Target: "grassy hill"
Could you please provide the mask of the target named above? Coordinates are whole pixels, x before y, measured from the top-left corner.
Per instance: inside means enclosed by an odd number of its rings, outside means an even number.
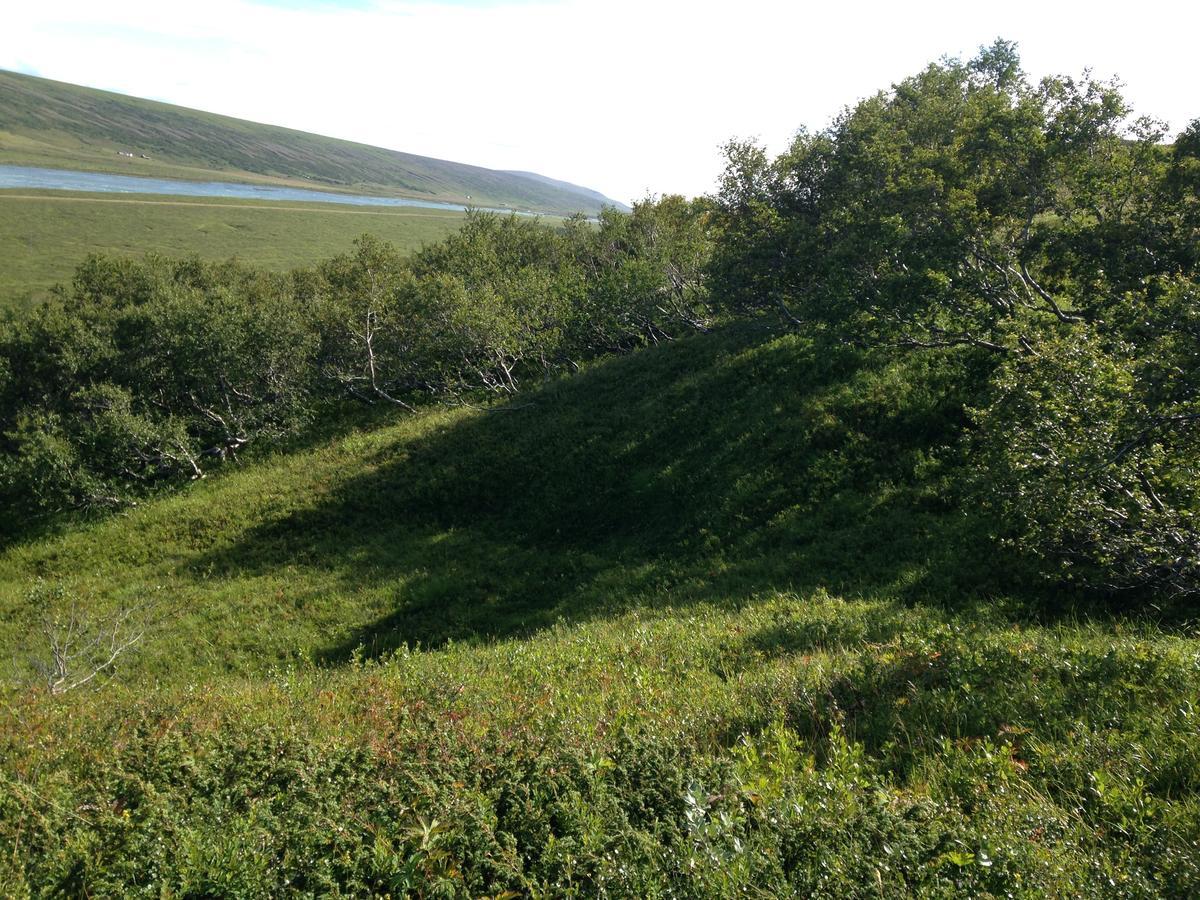
[[[490,411],[432,411],[391,424],[364,423],[346,436],[209,481],[121,516],[12,548],[0,560],[0,610],[22,610],[23,593],[34,578],[65,579],[92,604],[133,599],[151,583],[169,589],[187,609],[178,627],[216,667],[254,675],[285,660],[319,661],[363,643],[373,652],[398,645],[525,635],[565,618],[576,620],[663,602],[745,601],[761,593],[793,589],[946,596],[960,570],[962,521],[933,499],[937,483],[912,478],[955,411],[941,408],[934,390],[913,398],[895,369],[859,369],[854,359],[812,359],[789,338],[759,346],[753,329],[621,358]],[[196,671],[182,649],[170,642],[148,647],[136,663],[168,678]],[[883,556],[871,552],[877,532],[894,531],[906,524]],[[13,614],[5,647],[33,623]],[[285,597],[293,632],[270,613]],[[210,630],[225,619],[227,633]]]
[[[1143,898],[1200,896],[1200,567],[1196,365],[1195,148],[1184,135],[1168,160],[1150,143],[1128,144],[1108,113],[1123,104],[1108,85],[1062,79],[1026,84],[1013,45],[999,40],[970,63],[947,59],[859,105],[769,166],[754,147],[734,147],[725,191],[695,203],[672,196],[586,227],[549,231],[528,218],[469,213],[462,231],[408,259],[376,241],[291,279],[187,261],[95,260],[81,268],[67,302],[5,319],[0,367],[0,896],[140,897]],[[1131,221],[1103,198],[1129,198]]]
[[[90,253],[140,256],[149,252],[219,261],[234,257],[248,264],[277,271],[300,267],[347,250],[355,237],[368,232],[408,252],[442,238],[462,225],[464,215],[454,211],[415,209],[365,209],[317,204],[170,197],[40,192],[0,192],[0,308],[27,306],[45,297],[54,284],[69,283],[76,267]]]
[[[155,597],[156,620],[103,693],[77,692],[58,702],[11,687],[0,714],[0,881],[6,892],[110,896],[436,895],[449,896],[1189,896],[1199,887],[1200,643],[1190,628],[1097,616],[1033,589],[987,538],[988,522],[960,496],[953,474],[961,416],[945,387],[972,374],[965,355],[895,358],[815,345],[748,325],[601,362],[502,404],[330,424],[324,436],[112,518],[58,525],[9,543],[0,556],[0,654],[19,677],[53,587],[79,597],[94,614]]]
[[[0,164],[36,165],[177,178],[258,181],[527,210],[568,215],[578,211],[594,214],[605,204],[619,205],[586,188],[525,173],[504,172],[375,147],[0,70]],[[133,152],[137,158],[120,157],[118,151]]]

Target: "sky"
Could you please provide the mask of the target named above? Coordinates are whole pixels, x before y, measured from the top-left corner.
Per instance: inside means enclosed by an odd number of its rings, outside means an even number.
[[[1018,41],[1025,70],[1032,75],[1093,73],[1119,77],[1137,112],[1165,119],[1176,132],[1200,115],[1194,53],[1200,22],[1200,1],[1119,3],[1055,0],[860,2],[653,0],[259,0],[39,0],[7,3],[0,25],[0,68],[7,69],[430,156],[501,169],[524,169],[581,184],[626,202],[652,194],[709,192],[722,168],[721,146],[732,138],[757,138],[773,152],[783,151],[797,128],[821,129],[842,108],[946,56],[969,56],[998,37]]]

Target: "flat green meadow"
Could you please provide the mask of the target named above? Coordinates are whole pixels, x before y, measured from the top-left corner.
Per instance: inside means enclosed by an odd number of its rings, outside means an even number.
[[[25,306],[44,298],[55,284],[69,282],[77,265],[91,252],[135,256],[153,253],[218,261],[236,257],[245,264],[282,272],[349,250],[354,238],[368,232],[408,252],[441,239],[462,225],[463,213],[430,209],[368,209],[321,203],[262,202],[253,200],[6,190],[0,192],[0,308]]]

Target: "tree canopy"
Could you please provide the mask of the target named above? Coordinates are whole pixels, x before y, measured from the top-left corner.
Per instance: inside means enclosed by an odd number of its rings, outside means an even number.
[[[755,144],[732,143],[714,210],[720,234],[712,257],[713,295],[735,313],[776,309],[791,326],[870,346],[929,349],[959,347],[988,354],[994,375],[987,395],[962,397],[974,409],[976,481],[1001,518],[1006,536],[1062,574],[1107,588],[1154,587],[1200,592],[1196,430],[1200,351],[1195,324],[1198,303],[1200,120],[1167,145],[1165,124],[1133,114],[1117,85],[1090,78],[1050,77],[1034,83],[1023,73],[1015,45],[1000,40],[969,61],[944,60],[846,110],[824,131],[799,134],[788,151],[773,160]]]

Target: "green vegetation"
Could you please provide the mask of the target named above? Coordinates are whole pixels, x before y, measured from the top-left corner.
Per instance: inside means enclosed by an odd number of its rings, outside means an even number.
[[[36,512],[119,507],[161,487],[204,477],[210,463],[234,459],[246,448],[292,436],[348,398],[410,408],[420,398],[515,393],[523,382],[574,367],[589,357],[697,324],[705,309],[696,289],[705,246],[700,222],[687,202],[675,198],[640,206],[630,216],[606,210],[597,229],[578,217],[556,232],[529,218],[470,212],[461,231],[405,260],[394,248],[364,236],[353,254],[330,260],[315,270],[273,276],[237,265],[149,259],[145,263],[91,256],[80,268],[63,303],[45,304],[0,330],[0,494],[11,520]]]
[[[1013,45],[1000,41],[969,62],[941,63],[863,102],[818,134],[801,133],[790,150],[773,162],[754,145],[732,145],[716,213],[724,237],[716,244],[714,293],[735,310],[778,309],[792,324],[853,341],[924,349],[966,346],[991,354],[995,377],[988,388],[962,399],[976,410],[980,488],[1015,543],[1046,562],[1052,578],[1077,580],[1108,590],[1200,595],[1200,365],[1200,119],[1167,147],[1164,125],[1146,117],[1135,119],[1116,87],[1086,79],[1050,78],[1031,85],[1022,72]]]
[[[960,522],[931,449],[953,439],[961,412],[942,400],[959,367],[933,373],[928,388],[909,384],[906,366],[808,346],[793,336],[766,342],[756,328],[741,328],[607,361],[496,406],[432,411],[382,427],[389,410],[339,425],[347,433],[223,476],[191,483],[182,493],[38,541],[18,543],[2,558],[3,609],[22,610],[3,623],[4,646],[37,627],[40,610],[25,597],[37,577],[66,585],[92,607],[133,605],[151,584],[183,608],[176,639],[148,644],[129,664],[166,680],[175,670],[258,674],[277,664],[348,654],[362,642],[373,654],[405,641],[440,646],[444,641],[528,633],[557,622],[655,605],[750,599],[762,590],[819,589],[934,597],[968,590],[989,578],[985,570],[958,584],[960,560],[974,552],[990,556],[981,523]],[[889,552],[873,557],[870,550],[879,531],[900,531]],[[962,545],[963,535],[978,530],[985,550]],[[856,497],[865,478],[873,479],[873,490]]]
[[[0,70],[0,164],[40,166],[200,180],[230,180],[274,183],[509,208],[555,214],[594,213],[615,202],[592,190],[526,173],[505,172],[404,153]],[[119,152],[133,153],[133,158],[119,156]]]
[[[367,231],[407,252],[442,238],[462,224],[462,213],[436,210],[366,210],[317,204],[143,196],[136,197],[58,192],[0,192],[0,306],[30,306],[45,297],[54,285],[68,281],[88,254],[141,256],[146,253],[198,257],[215,262],[235,257],[243,263],[273,271],[286,271],[349,249],[354,238]]]
[[[435,411],[380,428],[371,422],[312,448],[249,465],[117,517],[12,546],[2,559],[8,645],[30,633],[42,612],[25,600],[36,575],[63,585],[96,613],[156,593],[170,608],[102,694],[10,694],[4,717],[5,781],[0,782],[10,892],[23,882],[96,896],[388,892],[474,896],[501,893],[725,896],[752,888],[769,894],[1186,895],[1196,890],[1198,639],[1126,620],[1063,615],[1061,598],[1037,604],[990,549],[983,521],[961,513],[935,449],[954,437],[956,413],[944,387],[962,376],[953,357],[936,366],[820,347],[746,327],[610,360],[487,410]]]
[[[0,889],[14,896],[1192,897],[1200,893],[1200,643],[1195,625],[1200,531],[1200,392],[1199,123],[1166,147],[1108,85],[1057,79],[1028,85],[1011,46],[999,42],[968,63],[944,62],[861,104],[775,161],[753,145],[734,145],[720,194],[691,203],[672,196],[552,230],[518,218],[472,213],[459,231],[408,256],[373,238],[314,267],[283,274],[197,260],[88,258],[58,300],[0,325],[0,489],[7,532],[0,563],[0,856]]]

